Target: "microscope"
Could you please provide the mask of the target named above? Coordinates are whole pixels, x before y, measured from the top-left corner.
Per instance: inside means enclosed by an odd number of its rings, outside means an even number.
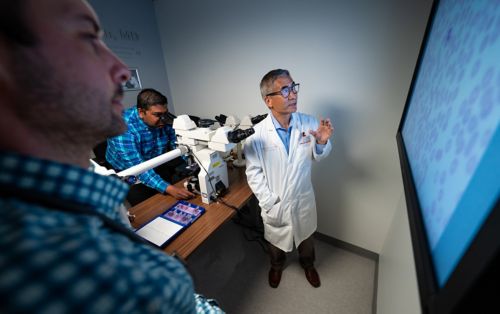
[[[181,156],[186,156],[195,162],[188,165],[191,170],[192,174],[191,178],[184,184],[189,191],[200,193],[203,203],[209,204],[225,193],[229,186],[227,164],[222,155],[230,152],[236,145],[246,138],[254,133],[254,129],[250,127],[244,129],[238,128],[234,125],[228,125],[220,126],[220,123],[214,120],[206,119],[198,119],[197,124],[189,115],[181,115],[177,117],[171,115],[168,119],[173,120],[172,125],[175,131],[177,139],[177,148],[173,150],[115,174],[127,183],[134,183],[136,176],[148,170]]]
[[[199,191],[203,202],[209,204],[218,197],[224,195],[229,186],[227,164],[222,155],[228,153],[241,141],[254,133],[253,127],[245,130],[237,129],[228,125],[221,126],[217,121],[205,119],[200,120],[198,126],[186,115],[181,115],[174,120],[173,124],[176,134],[178,147],[184,146],[188,148],[189,154],[194,160],[199,167],[199,173],[186,182],[186,188],[192,191]]]

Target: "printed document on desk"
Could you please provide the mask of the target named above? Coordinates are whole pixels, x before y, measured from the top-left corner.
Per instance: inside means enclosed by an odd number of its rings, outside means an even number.
[[[205,209],[201,206],[195,205],[185,201],[179,201],[164,212],[136,230],[136,233],[148,241],[160,247],[164,247],[166,245],[204,213]]]

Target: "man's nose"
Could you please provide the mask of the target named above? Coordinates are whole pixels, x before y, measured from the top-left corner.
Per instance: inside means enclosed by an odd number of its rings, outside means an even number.
[[[125,63],[115,54],[106,46],[105,47],[110,57],[111,61],[111,74],[114,81],[119,84],[124,83],[130,79],[131,75],[130,71]]]

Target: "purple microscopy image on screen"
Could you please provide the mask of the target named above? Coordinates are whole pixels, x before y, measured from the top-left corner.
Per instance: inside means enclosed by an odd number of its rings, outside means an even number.
[[[415,83],[406,120],[402,132],[416,185],[417,192],[424,215],[424,223],[429,237],[430,247],[434,248],[441,236],[462,195],[469,183],[492,136],[498,127],[500,118],[500,18],[500,6],[497,1],[458,1],[444,3],[437,13],[439,17],[427,44],[424,61],[420,66],[420,71]]]

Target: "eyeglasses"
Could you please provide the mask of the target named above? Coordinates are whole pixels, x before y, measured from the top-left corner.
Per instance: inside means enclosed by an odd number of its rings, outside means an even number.
[[[279,95],[283,96],[284,98],[288,98],[288,97],[291,91],[292,92],[295,94],[297,94],[298,93],[300,84],[298,83],[297,83],[290,84],[292,85],[282,87],[280,91],[270,93],[265,96],[269,96]]]
[[[157,118],[162,118],[167,115],[167,112],[152,112],[151,114]]]

